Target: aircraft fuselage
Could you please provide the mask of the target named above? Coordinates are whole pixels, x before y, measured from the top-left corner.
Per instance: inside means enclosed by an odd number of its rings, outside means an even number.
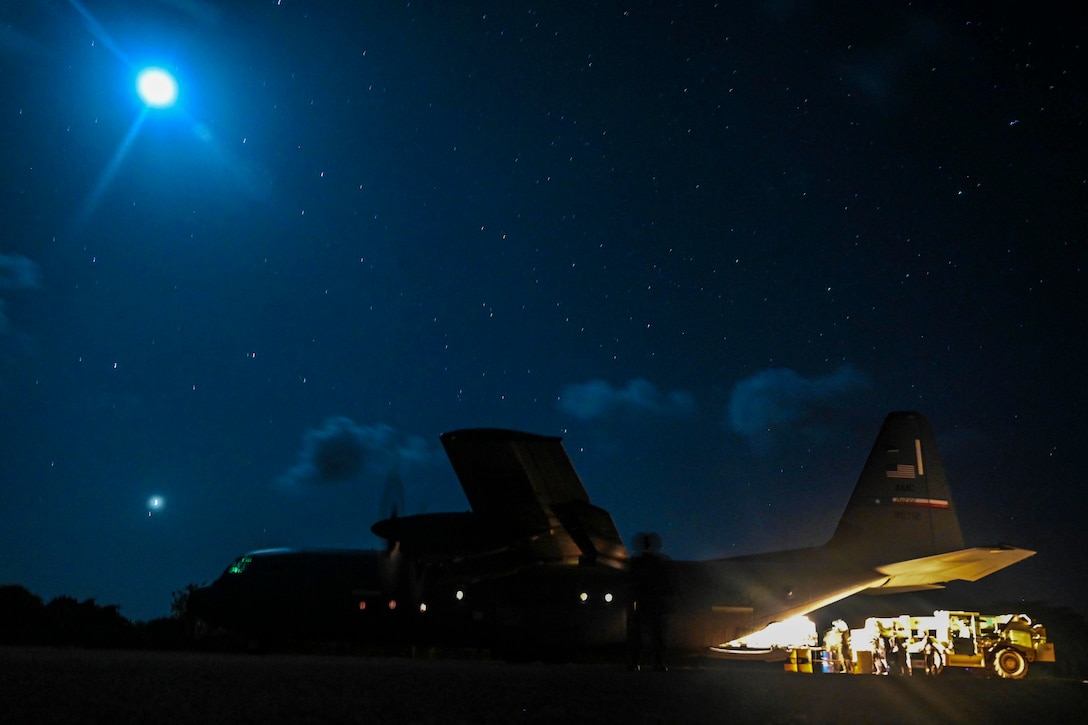
[[[483,646],[507,652],[561,652],[574,648],[622,646],[632,630],[642,633],[647,620],[666,648],[699,652],[868,589],[903,591],[933,588],[953,580],[974,581],[1032,555],[1033,551],[1005,546],[966,548],[932,429],[921,413],[897,412],[886,417],[833,536],[823,546],[705,561],[672,561],[648,549],[634,557],[627,551],[609,514],[592,504],[558,437],[495,429],[467,429],[443,434],[441,440],[473,510],[388,518],[373,525],[372,531],[387,542],[386,550],[274,550],[249,553],[233,563],[217,581],[190,594],[189,613],[209,624],[256,636],[313,636],[373,643]]]

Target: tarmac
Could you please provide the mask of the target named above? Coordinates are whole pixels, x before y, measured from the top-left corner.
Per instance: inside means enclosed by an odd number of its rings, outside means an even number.
[[[250,655],[229,653],[163,652],[0,647],[0,722],[5,723],[442,723],[571,723],[601,725],[616,723],[998,723],[1010,722],[1083,723],[1088,712],[1088,683],[1053,678],[1035,671],[1019,682],[954,672],[931,678],[919,675],[910,678],[786,673],[781,666],[762,663],[672,663],[668,672],[629,671],[620,664],[514,664],[478,659],[385,658],[323,654]]]

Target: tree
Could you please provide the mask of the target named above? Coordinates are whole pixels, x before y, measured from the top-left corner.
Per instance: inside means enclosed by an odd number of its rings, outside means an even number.
[[[175,619],[185,619],[188,615],[188,603],[190,594],[200,586],[195,583],[190,583],[181,589],[172,592],[171,617]]]

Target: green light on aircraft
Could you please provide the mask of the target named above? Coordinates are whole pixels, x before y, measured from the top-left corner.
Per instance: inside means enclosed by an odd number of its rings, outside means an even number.
[[[248,556],[244,556],[235,561],[228,569],[227,572],[231,574],[239,574],[243,573],[252,561],[252,557]]]

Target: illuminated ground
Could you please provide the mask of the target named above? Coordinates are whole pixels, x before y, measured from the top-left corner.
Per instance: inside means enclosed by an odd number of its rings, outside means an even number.
[[[673,668],[669,673],[634,672],[603,665],[512,665],[479,661],[432,661],[321,656],[203,654],[0,648],[0,712],[4,723],[138,722],[168,723],[215,722],[308,723],[340,722],[453,723],[563,722],[598,723],[686,722],[855,723],[989,723],[1021,721],[1029,712],[1031,722],[1081,722],[1088,709],[1088,684],[1039,676],[1018,682],[954,675],[933,680],[786,674],[775,668]]]

